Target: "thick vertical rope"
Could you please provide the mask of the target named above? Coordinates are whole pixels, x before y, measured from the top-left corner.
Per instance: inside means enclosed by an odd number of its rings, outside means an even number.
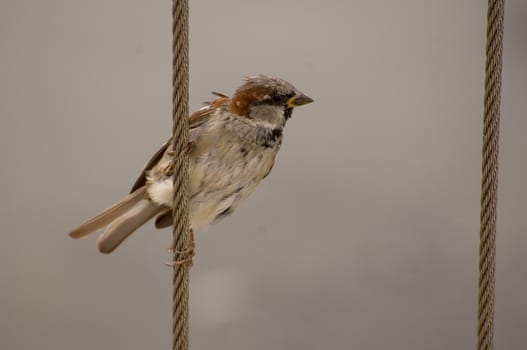
[[[495,279],[496,219],[498,164],[499,123],[500,117],[501,86],[503,22],[504,14],[504,0],[488,0],[487,27],[486,62],[485,94],[484,101],[482,163],[481,198],[480,256],[479,261],[479,289],[478,322],[478,350],[493,350],[494,293]]]
[[[189,55],[189,45],[188,34],[189,28],[188,19],[189,13],[188,0],[172,0],[172,24],[173,40],[172,44],[173,54],[173,74],[172,78],[173,92],[173,131],[174,168],[174,186],[173,235],[174,262],[181,258],[181,253],[188,248],[189,236],[188,200],[187,194],[188,182],[188,156],[182,152],[187,144],[188,134],[188,121]],[[187,350],[189,346],[189,310],[188,306],[189,296],[189,264],[175,264],[173,271],[173,350]]]

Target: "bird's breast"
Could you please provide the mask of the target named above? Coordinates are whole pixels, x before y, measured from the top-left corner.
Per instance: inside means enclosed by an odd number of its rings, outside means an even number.
[[[252,144],[239,142],[219,142],[216,147],[191,160],[190,169],[190,189],[189,193],[191,222],[194,227],[198,228],[206,226],[227,216],[233,212],[244,199],[251,194],[262,179],[266,176],[273,166],[277,149],[260,147]]]
[[[195,148],[191,153],[189,161],[189,209],[191,225],[196,229],[203,228],[231,214],[245,198],[251,194],[259,183],[272,169],[280,144],[278,143],[272,147],[264,147],[253,142],[244,142],[239,138],[229,139],[225,137],[214,141],[197,139]],[[173,181],[172,176],[156,176],[153,171],[148,177],[149,186],[148,191],[150,198],[157,203],[172,207],[173,195]]]

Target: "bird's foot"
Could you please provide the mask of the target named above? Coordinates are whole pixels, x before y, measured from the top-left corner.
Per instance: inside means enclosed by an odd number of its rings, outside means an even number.
[[[193,231],[191,228],[189,233],[190,239],[188,243],[187,248],[182,250],[174,250],[173,242],[168,248],[168,252],[174,255],[174,261],[165,263],[168,266],[173,267],[187,265],[185,266],[192,267],[193,265],[193,258],[195,255],[195,243]]]

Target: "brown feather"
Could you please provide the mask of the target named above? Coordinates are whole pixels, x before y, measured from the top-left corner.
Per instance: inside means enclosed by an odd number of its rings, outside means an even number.
[[[227,106],[230,99],[226,96],[222,94],[216,93],[212,93],[221,96],[213,101],[207,102],[205,107],[199,109],[190,115],[189,120],[189,128],[193,129],[198,127],[208,120],[213,113],[214,113],[216,109],[222,107],[223,105]]]
[[[163,210],[165,210],[165,207],[154,203],[150,200],[144,199],[139,204],[110,223],[103,234],[97,239],[97,245],[100,252],[105,253],[110,253],[114,250],[131,234],[141,226]]]
[[[214,95],[219,97],[222,98],[228,99],[229,97],[229,96],[219,92],[212,91],[211,93]]]
[[[73,230],[69,234],[71,238],[81,238],[102,228],[110,223],[117,218],[125,213],[136,205],[139,201],[143,199],[147,188],[143,186],[137,189],[132,193],[122,199],[109,208],[100,213],[94,217],[88,220]]]
[[[155,220],[155,227],[159,229],[161,229],[169,227],[173,225],[173,223],[172,210],[165,212],[157,216]]]
[[[272,93],[272,89],[268,87],[264,86],[243,86],[236,91],[235,95],[231,99],[229,108],[232,113],[245,117],[249,117],[250,107],[254,105],[257,101],[261,101],[266,95],[270,95]]]

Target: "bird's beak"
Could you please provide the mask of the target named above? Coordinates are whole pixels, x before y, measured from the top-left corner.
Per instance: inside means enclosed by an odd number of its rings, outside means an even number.
[[[314,102],[314,100],[306,95],[302,93],[297,93],[296,95],[290,98],[287,102],[288,107],[292,108]]]

